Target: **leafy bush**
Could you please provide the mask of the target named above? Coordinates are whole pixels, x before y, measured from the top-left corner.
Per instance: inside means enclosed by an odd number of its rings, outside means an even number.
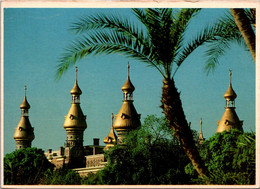
[[[200,153],[211,175],[209,179],[212,184],[255,184],[255,133],[242,133],[236,130],[231,130],[231,132],[227,132],[217,133],[208,140],[207,139],[201,147],[200,145]],[[201,181],[198,177],[198,175],[195,170],[190,163],[185,169],[186,173],[190,175],[195,179],[193,183],[201,183]]]
[[[54,167],[54,165],[50,163],[47,159],[44,154],[44,152],[42,149],[32,148],[23,148],[8,154],[4,157],[4,183],[7,184],[38,184],[39,180],[44,174],[45,171],[49,169],[52,170]]]
[[[80,185],[81,183],[81,179],[80,175],[71,169],[66,168],[68,167],[62,167],[64,168],[60,168],[53,171],[49,170],[45,172],[44,177],[41,179],[40,184],[45,185]]]

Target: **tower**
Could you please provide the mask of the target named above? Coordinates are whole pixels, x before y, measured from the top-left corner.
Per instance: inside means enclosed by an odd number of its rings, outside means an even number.
[[[104,149],[105,150],[106,150],[114,146],[114,145],[117,141],[117,136],[114,131],[113,122],[114,116],[112,112],[111,120],[112,118],[111,128],[109,133],[107,137],[104,138],[104,142],[106,145]]]
[[[235,100],[237,96],[235,92],[232,87],[231,78],[232,73],[230,69],[229,72],[229,86],[225,94],[224,95],[225,100],[226,98],[226,102],[225,111],[220,121],[217,122],[218,127],[216,132],[219,133],[223,132],[224,131],[230,131],[230,129],[237,129],[243,132],[243,126],[242,128],[243,122],[244,121],[239,120],[239,119],[235,111]]]
[[[75,71],[76,75],[75,83],[73,87],[70,92],[72,96],[72,103],[67,115],[65,116],[64,127],[66,131],[67,137],[67,139],[65,145],[65,155],[69,156],[69,163],[71,167],[80,167],[84,165],[84,157],[83,138],[83,134],[85,129],[87,128],[86,117],[83,113],[80,106],[80,96],[82,92],[78,85],[77,80],[77,67],[75,67]]]
[[[203,138],[202,125],[202,117],[200,120],[200,132],[198,140],[199,144],[202,144],[205,140],[204,136]]]
[[[30,106],[27,100],[26,93],[27,88],[25,85],[25,94],[24,99],[21,105],[20,104],[21,114],[21,118],[16,128],[15,127],[14,138],[16,142],[16,150],[23,148],[31,147],[31,143],[34,138],[35,138],[34,133],[34,129],[31,125],[30,121],[29,120],[29,112]]]
[[[122,142],[123,137],[130,131],[136,129],[141,126],[140,118],[140,114],[138,114],[133,104],[133,92],[135,89],[134,85],[131,83],[130,78],[129,71],[130,67],[128,63],[128,73],[126,82],[124,84],[121,89],[122,89],[123,93],[123,103],[117,115],[115,115],[114,129],[117,131],[118,137],[118,142]]]

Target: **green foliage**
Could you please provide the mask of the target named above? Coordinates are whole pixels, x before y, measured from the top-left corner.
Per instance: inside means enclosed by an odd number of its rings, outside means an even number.
[[[200,148],[200,153],[211,175],[209,179],[212,184],[255,184],[255,133],[242,133],[236,130],[231,130],[231,132],[227,132],[217,133],[208,140],[207,139]],[[200,184],[201,180],[197,178],[197,174],[195,170],[190,163],[185,169],[186,173],[190,175],[195,178],[194,182]]]
[[[153,115],[147,117],[140,129],[128,133],[128,135],[124,141],[125,145],[118,145],[106,152],[106,156],[109,160],[108,165],[101,171],[94,175],[89,175],[88,179],[85,179],[84,184],[185,184],[189,183],[190,177],[184,171],[184,167],[190,162],[182,150],[171,130],[167,127],[168,121],[164,118],[158,118]]]
[[[37,184],[39,179],[43,176],[45,171],[49,169],[53,169],[54,166],[47,160],[42,149],[32,148],[25,148],[13,152],[8,154],[4,157],[4,183],[7,184]]]
[[[70,67],[78,61],[90,55],[107,54],[117,53],[122,54],[129,58],[132,58],[155,68],[161,73],[163,77],[168,78],[172,77],[178,68],[191,53],[205,42],[212,37],[211,35],[193,40],[188,44],[184,43],[185,35],[189,21],[201,10],[196,8],[184,9],[175,9],[159,8],[153,9],[149,8],[147,9],[133,9],[133,14],[137,17],[134,21],[126,17],[110,14],[97,14],[97,15],[81,17],[72,25],[71,29],[81,35],[72,42],[60,59],[57,71],[57,76],[59,77]]]
[[[86,185],[99,185],[104,184],[103,179],[102,181],[103,175],[106,172],[104,171],[100,172],[96,173],[98,174],[91,173],[93,172],[90,173],[89,172],[87,177],[83,177],[81,183],[81,184]]]
[[[61,168],[54,170],[56,171],[47,170],[45,173],[43,178],[41,179],[40,184],[45,185],[77,185],[81,184],[81,178],[79,174],[72,170],[67,168],[68,167],[63,167],[65,168]]]
[[[217,65],[220,64],[219,60],[231,47],[232,43],[235,43],[241,46],[246,50],[248,50],[248,47],[246,45],[241,33],[238,28],[232,15],[230,11],[227,11],[225,15],[219,18],[215,23],[210,26],[207,26],[206,30],[210,33],[214,33],[214,37],[209,41],[208,45],[208,49],[207,49],[205,54],[208,58],[207,60],[204,68],[207,73],[208,74],[213,71],[214,71]],[[251,25],[255,24],[255,15],[252,14],[249,10],[250,9],[244,9],[245,13],[247,16],[249,20]],[[205,31],[201,36],[205,35]],[[255,31],[254,27],[251,28]]]

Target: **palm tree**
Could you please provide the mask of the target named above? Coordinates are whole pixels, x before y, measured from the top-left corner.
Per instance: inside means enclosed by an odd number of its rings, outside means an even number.
[[[180,94],[177,89],[173,77],[179,67],[184,61],[194,50],[205,42],[212,38],[213,34],[207,30],[203,31],[208,35],[199,36],[189,43],[184,43],[185,33],[189,22],[201,9],[132,9],[139,22],[131,22],[126,18],[104,14],[98,14],[95,16],[81,17],[77,23],[73,24],[72,29],[82,35],[79,39],[75,40],[60,60],[57,72],[60,76],[71,66],[78,60],[83,58],[90,54],[103,54],[120,53],[130,58],[133,58],[153,67],[159,71],[163,77],[162,97],[161,98],[162,105],[161,106],[166,117],[169,121],[171,127],[180,141],[182,147],[191,161],[198,173],[203,178],[208,176],[208,172],[199,154],[194,142],[192,133],[187,121],[182,107],[182,103],[180,98]]]
[[[250,21],[247,16],[244,10],[244,9],[239,8],[235,9],[234,8],[230,8],[230,10],[234,18],[236,24],[243,37],[246,44],[251,53],[254,60],[255,62],[255,34],[251,25]]]
[[[231,9],[227,13],[211,26],[207,27],[207,30],[214,34],[214,38],[212,38],[208,44],[206,54],[209,57],[206,62],[205,67],[205,71],[208,73],[214,70],[219,63],[219,58],[225,54],[228,49],[230,49],[231,44],[234,42],[242,46],[247,50],[249,49],[252,55],[254,62],[255,60],[255,9]],[[204,31],[198,35],[204,35]],[[239,12],[239,14],[235,14],[235,12]]]

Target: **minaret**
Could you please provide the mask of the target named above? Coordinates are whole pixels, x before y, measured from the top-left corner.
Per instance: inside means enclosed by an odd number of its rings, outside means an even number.
[[[139,128],[141,124],[140,119],[140,114],[138,114],[133,104],[133,92],[135,88],[131,82],[130,79],[129,71],[130,67],[128,62],[128,72],[127,79],[125,83],[122,87],[123,95],[123,103],[117,115],[115,115],[114,129],[117,131],[118,137],[118,142],[122,142],[123,137],[130,131]]]
[[[200,120],[200,132],[198,140],[199,144],[203,144],[203,143],[205,140],[204,136],[203,138],[202,125],[202,117]]]
[[[106,145],[104,149],[105,150],[110,149],[108,148],[114,147],[114,145],[117,141],[117,136],[114,131],[113,122],[114,117],[113,112],[111,117],[112,121],[112,122],[110,131],[107,137],[104,138],[104,142]]]
[[[70,109],[67,115],[65,116],[64,127],[66,131],[67,135],[67,139],[65,145],[65,150],[66,152],[68,148],[69,149],[70,163],[71,167],[81,167],[84,163],[84,157],[83,138],[83,134],[85,129],[87,128],[86,117],[83,113],[80,106],[80,96],[82,92],[78,85],[77,80],[77,66],[75,70],[76,76],[75,83],[73,87],[70,92],[72,96],[72,101]]]
[[[27,88],[25,85],[25,94],[24,99],[21,105],[20,104],[21,113],[21,117],[20,121],[15,129],[14,136],[14,138],[16,142],[16,150],[23,148],[31,147],[31,143],[34,138],[35,138],[34,133],[34,129],[31,125],[30,121],[29,120],[29,114],[28,110],[30,109],[30,106],[27,100],[26,93]]]
[[[230,69],[229,72],[229,86],[225,94],[224,95],[225,100],[226,98],[226,102],[225,111],[220,121],[217,122],[218,127],[216,132],[219,133],[223,132],[224,131],[230,131],[230,129],[237,129],[243,132],[243,126],[242,128],[243,122],[244,121],[239,120],[239,119],[235,111],[235,100],[237,96],[235,92],[232,87],[231,78],[232,73]]]

